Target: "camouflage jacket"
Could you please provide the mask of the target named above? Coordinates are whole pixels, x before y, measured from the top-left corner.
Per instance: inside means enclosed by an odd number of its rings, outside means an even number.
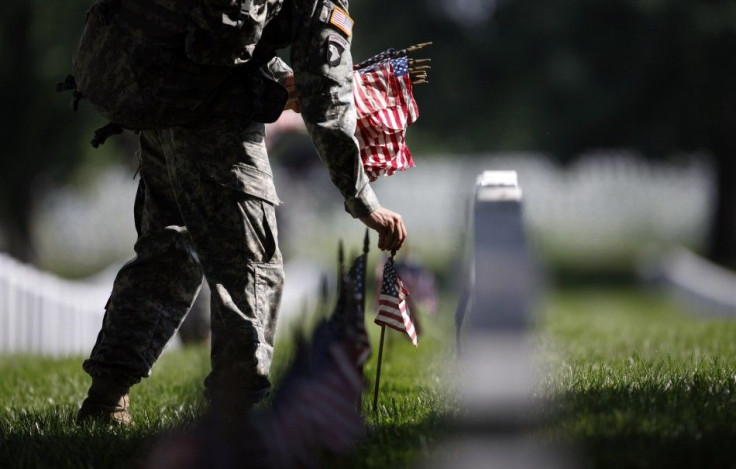
[[[74,58],[74,71],[80,91],[110,120],[125,127],[139,129],[178,125],[195,125],[200,118],[247,118],[267,122],[279,116],[286,98],[282,88],[271,82],[287,70],[274,56],[277,50],[289,47],[302,115],[313,141],[335,184],[345,199],[346,210],[355,218],[368,214],[379,206],[363,169],[355,137],[356,115],[352,93],[352,58],[350,52],[352,25],[346,0],[253,0],[241,2],[226,0],[99,0],[89,12],[87,24]],[[262,64],[271,74],[255,71]]]
[[[230,41],[231,53],[217,56],[207,56],[208,51],[198,49],[199,55],[192,57],[189,46],[186,53],[194,60],[237,66],[250,60],[263,63],[280,49],[290,47],[291,59],[303,119],[321,158],[328,168],[331,178],[345,199],[346,210],[355,217],[363,216],[378,208],[379,203],[369,184],[360,159],[358,143],[354,136],[357,119],[352,89],[353,65],[350,50],[353,22],[349,15],[347,0],[263,0],[244,3],[252,5],[238,16],[242,24],[242,33],[239,41]],[[284,63],[277,59],[268,62],[268,67],[275,78],[284,73]],[[211,11],[208,16],[236,17],[236,12]],[[203,4],[220,5],[222,0],[200,1],[200,12]],[[208,23],[202,22],[200,26],[204,29]],[[213,25],[214,31],[223,26]],[[259,8],[254,8],[252,4],[259,4]]]
[[[187,53],[192,60],[228,66],[237,66],[250,60],[264,62],[278,50],[289,47],[302,116],[322,160],[328,168],[331,178],[345,199],[345,209],[355,217],[366,215],[378,207],[378,201],[369,184],[361,163],[358,144],[355,138],[356,114],[352,91],[353,65],[350,50],[353,22],[349,15],[347,0],[263,0],[250,2],[240,13],[233,11],[232,2],[210,0],[200,2],[194,16],[200,29],[209,31],[200,34],[218,34],[229,41],[220,48],[204,48],[187,45]],[[242,31],[238,40],[218,32],[228,25],[204,21],[206,17],[223,18],[223,22],[234,25]],[[278,58],[267,63],[275,79],[284,72],[284,64]]]

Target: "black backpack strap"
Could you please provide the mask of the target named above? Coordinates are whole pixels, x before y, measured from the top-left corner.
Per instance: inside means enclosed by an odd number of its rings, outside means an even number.
[[[69,91],[73,91],[71,105],[72,109],[76,112],[78,110],[79,102],[84,97],[81,92],[78,91],[75,79],[73,75],[68,75],[63,82],[58,82],[56,86],[56,91],[59,92]]]
[[[71,90],[76,90],[77,88],[75,77],[72,75],[68,75],[63,82],[57,82],[56,89],[57,92],[61,92]]]
[[[95,148],[97,148],[105,142],[111,136],[122,133],[124,129],[122,126],[114,123],[110,123],[98,129],[94,132],[94,136],[90,143]],[[56,88],[57,92],[61,92],[73,90],[73,96],[72,107],[74,111],[78,111],[78,104],[81,99],[83,99],[83,96],[77,89],[76,81],[73,75],[68,75],[64,81],[57,83]]]
[[[106,140],[110,137],[114,135],[121,134],[125,128],[117,124],[113,123],[108,123],[108,124],[94,131],[94,137],[90,143],[94,148],[98,148],[100,145],[104,144]]]

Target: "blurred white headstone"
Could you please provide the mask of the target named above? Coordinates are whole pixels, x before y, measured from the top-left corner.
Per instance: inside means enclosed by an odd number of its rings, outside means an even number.
[[[466,287],[471,297],[468,311],[464,311],[464,319],[458,327],[459,355],[459,395],[463,409],[452,441],[437,452],[450,457],[439,458],[432,466],[460,468],[491,467],[496,468],[569,467],[569,463],[532,440],[535,412],[534,388],[536,381],[531,327],[533,323],[537,297],[537,275],[525,234],[522,209],[522,193],[515,171],[485,171],[477,177],[472,214],[471,284]]]

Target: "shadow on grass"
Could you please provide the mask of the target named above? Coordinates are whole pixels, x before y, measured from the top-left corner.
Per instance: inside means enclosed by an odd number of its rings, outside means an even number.
[[[126,428],[94,424],[79,426],[74,422],[75,408],[62,408],[57,406],[36,412],[22,411],[0,421],[0,468],[118,468],[141,467],[153,446],[164,433],[195,425],[198,421],[194,415],[173,418],[163,422],[154,418],[146,419],[132,428]],[[368,434],[351,455],[325,458],[323,466],[329,468],[386,468],[410,466],[429,451],[435,441],[445,435],[441,422],[447,422],[436,414],[432,414],[414,423],[383,423],[376,427],[368,429]]]
[[[353,453],[345,457],[326,461],[325,467],[332,468],[402,468],[414,466],[423,457],[428,455],[431,450],[435,447],[437,442],[448,435],[447,431],[449,419],[443,414],[436,412],[431,412],[412,422],[382,422],[376,426],[369,425],[367,435]]]
[[[11,411],[9,418],[4,415],[0,421],[0,468],[99,468],[140,467],[153,443],[164,433],[189,425],[195,421],[195,411],[162,419],[146,418],[141,414],[141,423],[129,428],[94,423],[79,425],[75,422],[76,408],[62,407],[57,406],[43,409],[39,411]]]
[[[734,468],[736,463],[736,451],[734,447],[734,433],[732,429],[729,434],[707,433],[700,435],[697,439],[688,437],[656,438],[644,435],[638,437],[634,435],[612,438],[585,438],[580,443],[580,450],[586,467],[605,468]]]
[[[603,387],[566,393],[551,402],[547,430],[554,440],[560,439],[575,445],[584,459],[584,467],[607,468],[653,468],[736,467],[736,395],[733,377],[719,382],[697,373],[677,380],[648,384]]]

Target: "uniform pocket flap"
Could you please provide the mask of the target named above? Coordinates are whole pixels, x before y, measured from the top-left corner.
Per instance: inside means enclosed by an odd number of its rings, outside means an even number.
[[[242,164],[235,164],[226,169],[211,167],[207,167],[207,172],[212,179],[224,187],[261,199],[274,205],[280,205],[281,202],[277,195],[271,174],[262,171],[254,167]]]

